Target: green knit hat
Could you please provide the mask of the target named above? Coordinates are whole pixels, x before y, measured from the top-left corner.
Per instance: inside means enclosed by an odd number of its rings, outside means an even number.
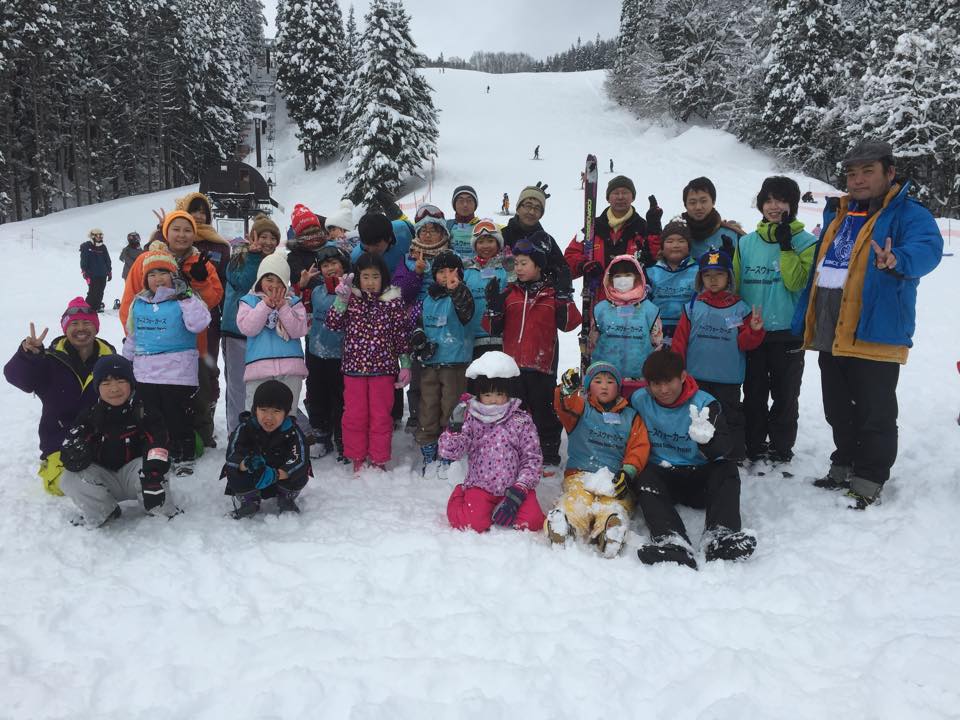
[[[622,175],[618,175],[609,181],[606,191],[606,199],[608,200],[611,193],[616,189],[621,188],[625,188],[629,190],[635,199],[637,195],[635,185],[631,179]]]

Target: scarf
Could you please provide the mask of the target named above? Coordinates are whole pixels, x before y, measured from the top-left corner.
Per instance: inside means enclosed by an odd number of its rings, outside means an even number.
[[[687,213],[682,213],[682,217],[686,222],[691,234],[692,239],[696,241],[702,241],[714,233],[720,226],[722,219],[714,207],[710,212],[703,220],[696,220]]]
[[[415,237],[411,242],[410,256],[415,258],[418,252],[423,254],[424,259],[432,259],[449,247],[449,236],[440,236],[440,240],[433,245],[426,245],[420,237]]]
[[[617,230],[634,216],[634,208],[631,206],[626,214],[622,218],[617,218],[613,215],[612,208],[608,208],[606,212],[606,216],[611,232],[613,232]]]
[[[474,397],[469,400],[468,409],[472,417],[485,424],[494,424],[502,420],[509,415],[519,406],[520,402],[517,398],[512,398],[506,403],[502,405],[487,405],[480,402],[478,398]]]
[[[605,283],[604,290],[608,301],[615,306],[621,306],[639,303],[645,298],[647,290],[646,286],[642,283],[635,285],[631,290],[625,291],[619,291],[614,288],[612,283]]]

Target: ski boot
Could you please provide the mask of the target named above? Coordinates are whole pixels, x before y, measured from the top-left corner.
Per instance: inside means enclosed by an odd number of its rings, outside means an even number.
[[[752,555],[756,547],[756,537],[751,533],[744,531],[731,531],[725,528],[718,528],[705,534],[704,553],[707,561],[723,560],[734,561],[744,560]]]
[[[421,475],[425,477],[430,466],[437,461],[438,443],[431,443],[426,445],[421,446],[422,462]]]
[[[260,490],[254,490],[249,492],[234,495],[233,498],[234,509],[231,515],[234,519],[240,519],[253,516],[259,512],[261,501]]]
[[[850,486],[849,478],[852,472],[852,468],[848,466],[831,463],[828,473],[823,477],[813,481],[813,485],[819,488],[829,490],[849,490]]]
[[[311,458],[321,458],[326,456],[332,452],[334,448],[332,438],[330,433],[322,433],[318,432],[313,435],[310,440],[310,454]]]
[[[677,535],[667,535],[655,539],[652,543],[641,546],[637,552],[640,561],[647,565],[652,565],[669,562],[680,564],[696,570],[697,566],[696,560],[687,543],[683,538]]]

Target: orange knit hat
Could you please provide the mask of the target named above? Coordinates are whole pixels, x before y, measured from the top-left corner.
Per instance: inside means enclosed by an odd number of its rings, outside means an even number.
[[[182,210],[174,210],[166,214],[163,220],[161,228],[163,237],[166,241],[169,226],[172,221],[178,218],[182,218],[189,221],[195,233],[197,232],[196,222],[192,215]]]

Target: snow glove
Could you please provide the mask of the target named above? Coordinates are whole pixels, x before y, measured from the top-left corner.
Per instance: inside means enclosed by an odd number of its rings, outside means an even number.
[[[619,498],[623,498],[629,492],[629,484],[633,478],[633,473],[625,467],[620,469],[613,479],[612,483],[614,491],[614,497]]]
[[[421,362],[428,361],[434,356],[438,347],[437,343],[430,342],[425,332],[422,328],[416,328],[410,336],[410,344],[412,351],[412,356]]]
[[[397,376],[397,380],[394,384],[395,388],[398,389],[408,386],[412,379],[412,372],[410,368],[406,367],[402,367],[399,371]]]
[[[520,507],[524,501],[527,495],[527,491],[519,485],[514,485],[507,489],[503,499],[495,508],[492,517],[494,523],[500,526],[513,526]]]
[[[781,251],[789,251],[793,250],[792,243],[792,235],[791,224],[792,218],[784,217],[777,225],[774,232],[774,235],[779,244]]]
[[[207,280],[209,274],[206,266],[209,259],[209,255],[205,251],[201,251],[196,261],[191,267],[189,271],[189,274],[192,279],[198,282],[203,282]]]
[[[268,465],[264,456],[259,454],[246,457],[244,463],[247,472],[251,479],[255,481],[255,486],[258,490],[266,488],[272,485],[277,481],[278,477],[277,470]]]
[[[650,205],[645,217],[647,226],[647,231],[648,235],[659,235],[662,231],[662,225],[661,220],[663,213],[663,209],[658,206],[657,201],[654,195],[649,195],[648,200]]]
[[[713,437],[715,430],[714,426],[709,422],[709,407],[705,407],[699,411],[695,405],[691,404],[689,410],[691,421],[688,433],[689,437],[695,442],[701,445],[709,443]]]
[[[561,377],[561,396],[567,397],[576,393],[581,388],[581,377],[579,371],[575,368],[570,368],[563,373]]]
[[[144,468],[140,473],[143,506],[145,511],[152,514],[152,511],[163,506],[166,500],[166,491],[163,483],[164,477],[164,473]]]
[[[462,431],[463,426],[468,409],[468,404],[472,396],[467,393],[461,396],[460,401],[455,407],[451,413],[447,429],[452,432],[458,433]]]
[[[505,298],[500,292],[499,282],[497,278],[492,278],[485,287],[485,297],[487,308],[487,313],[493,315],[498,315],[504,312]]]
[[[347,273],[341,277],[334,291],[338,300],[342,300],[344,305],[348,302],[352,292],[354,273]]]

